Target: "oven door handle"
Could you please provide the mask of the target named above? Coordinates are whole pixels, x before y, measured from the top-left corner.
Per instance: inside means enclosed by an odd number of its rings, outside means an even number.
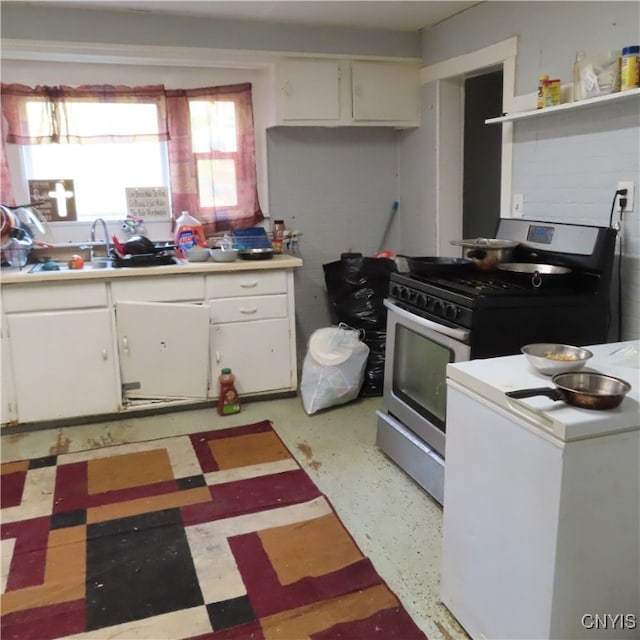
[[[432,330],[438,333],[446,335],[465,343],[468,343],[469,334],[468,330],[457,329],[426,319],[400,308],[388,299],[384,299],[383,304],[391,311],[404,319],[412,322],[423,328]]]

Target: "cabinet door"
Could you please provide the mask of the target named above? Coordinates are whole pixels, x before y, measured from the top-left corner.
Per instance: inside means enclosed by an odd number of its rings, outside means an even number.
[[[120,406],[120,394],[115,357],[111,314],[107,308],[58,312],[11,314],[8,318],[16,397],[20,422],[28,422],[117,412]]]
[[[281,119],[287,121],[321,120],[328,121],[338,121],[340,117],[340,65],[338,61],[315,60],[311,61],[292,61],[284,61],[279,66],[279,83]]]
[[[209,324],[209,308],[203,305],[191,304],[118,302],[116,306],[116,321],[119,357],[123,387],[129,397],[152,398],[206,398],[208,386]]]
[[[239,394],[292,390],[293,384],[293,376],[291,358],[289,324],[285,318],[246,322],[211,325],[211,344],[212,388],[211,397],[218,397],[217,378],[222,368],[229,367],[236,375],[236,387]]]
[[[1,359],[1,395],[0,399],[1,415],[1,423],[5,424],[13,422],[17,420],[15,393],[13,374],[10,352],[10,342],[5,334],[6,330],[2,328],[1,347],[0,355]],[[3,325],[7,321],[3,319]]]
[[[418,122],[418,69],[412,65],[393,63],[363,62],[352,62],[352,72],[353,116],[354,120],[363,120],[401,122]]]

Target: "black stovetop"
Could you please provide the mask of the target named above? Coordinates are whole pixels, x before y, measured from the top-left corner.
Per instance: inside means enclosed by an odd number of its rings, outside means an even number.
[[[573,298],[586,296],[590,298],[598,297],[602,289],[599,274],[581,273],[568,275],[542,275],[539,287],[533,286],[532,274],[514,274],[499,271],[483,272],[476,269],[464,267],[459,273],[442,276],[419,276],[409,273],[396,272],[390,276],[390,297],[407,302],[421,294],[440,300],[470,307],[499,306],[530,303],[535,305],[546,304],[556,304],[558,297]]]

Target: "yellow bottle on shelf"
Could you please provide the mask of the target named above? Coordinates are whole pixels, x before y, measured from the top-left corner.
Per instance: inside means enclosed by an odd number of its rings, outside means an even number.
[[[537,104],[537,108],[540,109],[545,106],[545,86],[549,79],[549,75],[540,75],[538,81]]]

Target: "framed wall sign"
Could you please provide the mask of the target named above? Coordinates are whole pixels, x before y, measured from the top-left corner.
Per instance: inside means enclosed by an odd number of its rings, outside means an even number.
[[[147,220],[169,218],[170,214],[168,192],[166,187],[133,187],[131,188],[126,188],[127,211],[128,215]]]
[[[30,203],[39,202],[38,210],[46,220],[50,222],[69,221],[77,221],[74,182],[70,179],[52,179],[50,180],[28,180]]]

